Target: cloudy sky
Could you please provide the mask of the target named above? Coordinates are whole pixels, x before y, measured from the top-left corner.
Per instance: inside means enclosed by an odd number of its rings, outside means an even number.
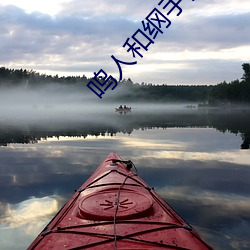
[[[111,57],[112,54],[119,60],[129,62],[137,61],[137,65],[121,65],[123,70],[123,77],[130,78],[135,82],[145,82],[159,84],[215,84],[224,80],[229,81],[242,78],[242,63],[250,61],[250,0],[194,0],[183,0],[180,4],[183,11],[178,17],[176,8],[168,17],[172,23],[168,29],[162,28],[163,34],[158,34],[146,52],[142,47],[139,51],[144,56],[141,59],[136,53],[133,59],[132,51],[128,52],[129,47],[124,48],[123,45],[129,37],[131,45],[135,41],[130,37],[139,29],[143,29],[142,22],[155,7],[165,15],[170,8],[170,4],[164,11],[162,8],[165,1],[158,7],[159,0],[101,0],[45,0],[41,1],[27,0],[0,0],[0,67],[33,69],[38,72],[61,76],[65,75],[82,75],[93,76],[93,72],[103,69],[107,74],[119,78],[118,69]],[[146,45],[145,38],[137,36]]]

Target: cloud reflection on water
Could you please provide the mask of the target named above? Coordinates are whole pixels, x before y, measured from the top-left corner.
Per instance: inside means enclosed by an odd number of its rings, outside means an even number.
[[[249,166],[250,158],[249,152],[234,149],[241,139],[237,136],[229,133],[221,133],[213,129],[205,128],[200,129],[196,128],[188,129],[175,128],[169,129],[134,130],[131,135],[120,133],[113,137],[105,135],[97,137],[89,136],[85,138],[53,138],[31,145],[12,144],[7,148],[3,148],[0,152],[1,159],[0,166],[1,171],[0,198],[3,202],[0,206],[5,215],[1,217],[0,223],[5,228],[0,229],[2,237],[9,238],[11,234],[16,233],[19,238],[17,242],[21,242],[21,236],[29,238],[23,228],[22,219],[28,217],[31,221],[27,229],[31,228],[38,234],[41,230],[40,225],[45,221],[43,213],[38,211],[37,217],[30,217],[30,210],[34,211],[37,205],[45,200],[42,210],[46,209],[46,201],[56,210],[54,194],[62,196],[66,199],[71,195],[73,190],[79,187],[89,176],[109,152],[115,150],[125,159],[131,159],[137,167],[140,175],[149,185],[154,186],[159,193],[189,222],[197,226],[206,228],[204,235],[217,246],[224,246],[216,249],[240,249],[237,244],[242,248],[243,240],[249,246],[246,236],[250,238],[249,231],[242,231],[249,228],[250,220],[248,211],[250,211],[249,189],[250,170]],[[223,238],[218,239],[206,230],[214,230],[232,239]],[[28,198],[32,195],[37,197],[34,200]],[[40,217],[40,224],[36,221]],[[236,237],[241,237],[238,241]]]
[[[59,208],[57,199],[54,197],[50,197],[36,198],[34,197],[17,204],[8,204],[5,210],[5,215],[4,217],[0,219],[0,223],[7,225],[12,228],[19,227],[25,224],[27,225],[32,223],[33,225],[36,220],[39,222],[43,219],[42,218],[50,216],[57,212]],[[25,233],[32,234],[32,231],[29,230],[29,227],[26,227]]]
[[[60,208],[62,199],[60,197],[53,196],[49,197],[36,198],[34,197],[24,201],[17,204],[5,204],[4,214],[0,218],[0,240],[2,249],[23,249],[26,244],[27,247],[30,243],[45,226],[48,222]]]

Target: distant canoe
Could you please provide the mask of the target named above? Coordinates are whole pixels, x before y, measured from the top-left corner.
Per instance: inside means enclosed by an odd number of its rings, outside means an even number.
[[[128,107],[124,108],[115,108],[116,112],[123,112],[128,113],[126,112],[131,112],[132,107],[131,109],[131,107]]]

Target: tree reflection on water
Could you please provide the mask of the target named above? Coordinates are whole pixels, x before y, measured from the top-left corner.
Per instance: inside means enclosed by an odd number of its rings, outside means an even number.
[[[96,119],[88,121],[83,117],[78,116],[71,120],[67,120],[67,122],[59,120],[40,121],[36,124],[27,122],[29,123],[16,124],[0,123],[0,146],[7,146],[12,143],[20,143],[24,144],[31,143],[36,143],[40,140],[55,137],[59,138],[60,136],[77,137],[87,137],[88,135],[99,136],[109,135],[112,136],[120,132],[130,134],[135,130],[139,129],[162,128],[167,129],[165,128],[208,127],[216,129],[223,133],[227,131],[236,135],[240,134],[242,138],[242,143],[238,148],[245,149],[249,149],[250,141],[250,110],[243,110],[239,109],[235,110],[225,110],[221,109],[215,110],[210,110],[202,110],[177,111],[179,112],[162,110],[158,112],[133,112],[127,115],[121,115],[109,113],[107,114],[100,113],[95,114]]]

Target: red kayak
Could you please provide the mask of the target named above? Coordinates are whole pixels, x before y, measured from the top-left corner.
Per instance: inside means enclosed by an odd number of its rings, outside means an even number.
[[[101,249],[105,250],[110,249],[117,249],[128,250],[139,249],[143,250],[150,249],[190,249],[194,250],[203,249],[212,249],[188,223],[182,218],[149,186],[132,170],[134,166],[131,161],[124,161],[115,153],[110,153],[93,174],[75,193],[72,197],[38,236],[28,249]]]

